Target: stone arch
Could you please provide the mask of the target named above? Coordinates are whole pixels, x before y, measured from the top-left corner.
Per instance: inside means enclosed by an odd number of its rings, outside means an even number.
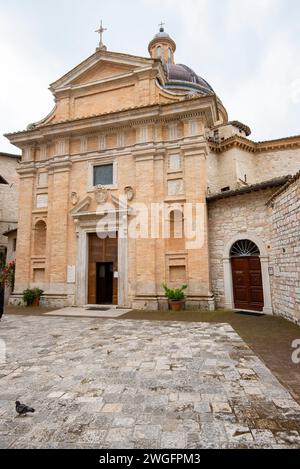
[[[261,263],[262,276],[264,300],[264,304],[263,313],[271,315],[273,314],[271,294],[269,267],[269,257],[267,248],[263,240],[257,235],[251,232],[244,232],[242,233],[238,233],[233,236],[225,243],[223,251],[223,260],[224,282],[225,308],[234,309],[233,285],[230,252],[232,247],[237,241],[246,239],[252,241],[258,248],[260,252],[259,256]]]
[[[39,220],[35,223],[34,230],[34,255],[44,256],[46,251],[46,245],[47,227],[46,222],[43,220]]]
[[[261,238],[254,233],[250,232],[245,232],[241,233],[238,233],[231,238],[224,246],[223,253],[223,258],[229,258],[230,256],[230,251],[234,243],[235,243],[240,240],[247,239],[253,242],[259,249],[260,253],[260,257],[268,257],[268,252],[266,247],[265,244]]]
[[[185,249],[185,245],[184,222],[184,215],[182,207],[177,205],[177,204],[170,208],[168,216],[168,225],[169,236],[167,240],[167,249],[171,251],[181,251]]]

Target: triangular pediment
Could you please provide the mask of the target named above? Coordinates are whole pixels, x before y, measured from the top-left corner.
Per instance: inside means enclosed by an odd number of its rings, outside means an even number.
[[[71,216],[75,217],[78,216],[79,216],[84,213],[89,209],[92,200],[90,196],[86,196],[85,198],[78,202],[74,208],[70,211]]]
[[[115,78],[122,75],[133,72],[137,68],[129,65],[120,64],[116,64],[112,62],[100,61],[93,67],[82,74],[73,81],[72,80],[72,84],[76,85],[81,84],[86,84],[108,79],[111,78]]]
[[[98,51],[58,80],[50,85],[50,88],[54,93],[62,90],[82,85],[85,86],[91,83],[91,84],[112,79],[114,79],[119,76],[121,77],[139,70],[144,70],[153,65],[153,61],[152,59],[105,51]]]

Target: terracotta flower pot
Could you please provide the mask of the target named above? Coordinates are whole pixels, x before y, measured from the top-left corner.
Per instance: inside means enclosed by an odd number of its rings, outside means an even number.
[[[184,301],[182,300],[177,300],[179,301],[174,300],[170,300],[169,302],[169,306],[172,311],[179,311],[184,309]]]
[[[35,298],[33,302],[33,306],[37,307],[40,306],[40,298],[38,297],[36,298]]]

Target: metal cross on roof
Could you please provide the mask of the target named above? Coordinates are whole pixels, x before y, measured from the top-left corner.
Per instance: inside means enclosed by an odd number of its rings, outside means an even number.
[[[98,50],[106,50],[106,47],[103,42],[103,34],[106,30],[107,32],[107,28],[104,28],[103,26],[102,19],[100,23],[100,28],[98,30],[94,31],[100,35],[100,40],[99,45],[97,49]]]
[[[163,32],[164,30],[165,23],[161,22],[159,25],[160,27],[160,31]]]

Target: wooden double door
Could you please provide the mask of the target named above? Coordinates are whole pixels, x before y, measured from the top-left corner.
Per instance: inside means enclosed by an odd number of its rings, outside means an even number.
[[[100,239],[95,232],[91,234],[89,234],[89,251],[88,274],[88,304],[118,304],[118,279],[115,274],[118,270],[118,241],[117,237],[113,238]]]
[[[262,311],[264,306],[263,285],[262,281],[261,264],[259,256],[253,257],[233,257],[231,260],[232,267],[233,287],[235,309]]]

